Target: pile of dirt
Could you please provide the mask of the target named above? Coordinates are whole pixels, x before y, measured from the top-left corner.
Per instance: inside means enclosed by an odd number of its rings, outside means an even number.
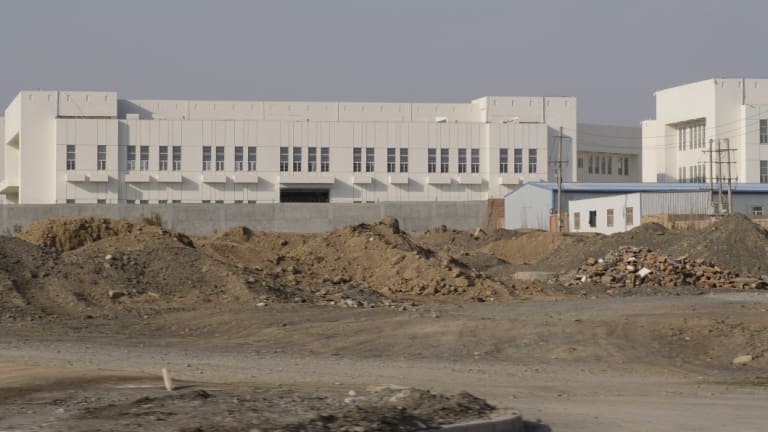
[[[768,254],[768,231],[742,214],[735,213],[724,217],[700,232],[693,233],[689,238],[669,246],[669,254],[688,255],[695,258],[699,258],[714,262],[721,267],[729,269],[743,275],[751,274],[757,276],[768,274],[768,262],[766,258]]]
[[[102,239],[121,235],[133,232],[137,225],[125,220],[88,217],[64,217],[45,219],[31,224],[24,231],[19,234],[20,238],[34,244],[43,246],[61,251],[73,250]]]

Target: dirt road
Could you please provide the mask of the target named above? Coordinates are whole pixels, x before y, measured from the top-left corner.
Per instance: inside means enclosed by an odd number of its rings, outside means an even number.
[[[290,389],[342,398],[351,390],[361,395],[370,384],[392,384],[450,393],[468,391],[496,405],[500,413],[518,410],[529,420],[539,419],[554,431],[722,431],[765,431],[768,426],[768,295],[764,292],[696,296],[617,298],[495,304],[431,305],[403,311],[388,309],[344,309],[333,306],[271,304],[265,307],[214,308],[129,320],[45,320],[0,324],[0,414],[1,430],[59,430],[60,420],[81,411],[72,401],[96,393],[112,406],[139,397],[163,394],[158,369],[166,366],[182,384],[210,390],[244,386],[262,389]],[[752,362],[738,366],[731,364],[735,356],[754,355]]]

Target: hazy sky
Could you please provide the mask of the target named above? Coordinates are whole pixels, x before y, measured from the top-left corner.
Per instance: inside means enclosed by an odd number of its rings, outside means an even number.
[[[485,95],[577,96],[581,122],[633,125],[654,116],[654,90],[711,77],[768,77],[768,0],[758,0],[512,1],[394,1],[268,1],[106,1],[4,1],[0,5],[0,106],[6,106],[20,89],[113,90],[123,98],[162,98],[461,102]]]

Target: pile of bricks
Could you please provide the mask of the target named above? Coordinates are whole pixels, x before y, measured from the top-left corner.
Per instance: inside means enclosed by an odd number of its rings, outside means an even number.
[[[590,258],[580,267],[569,282],[570,285],[586,282],[600,283],[610,288],[618,288],[638,286],[666,287],[675,286],[692,286],[706,288],[767,289],[768,283],[762,279],[751,277],[741,277],[736,273],[722,269],[710,262],[700,259],[692,259],[687,256],[672,257],[655,252],[648,248],[620,247],[617,251],[609,253],[606,257],[600,259]]]

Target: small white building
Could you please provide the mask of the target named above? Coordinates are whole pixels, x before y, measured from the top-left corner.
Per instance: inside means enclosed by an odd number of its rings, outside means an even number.
[[[387,103],[161,100],[124,100],[113,92],[22,91],[5,110],[5,123],[0,128],[0,191],[10,203],[27,204],[75,203],[264,203],[310,201],[349,203],[405,201],[464,201],[500,198],[523,182],[556,180],[550,163],[560,129],[566,130],[564,180],[576,179],[576,99],[572,97],[484,97],[465,103]]]
[[[642,122],[642,182],[657,182],[706,183],[712,178],[726,178],[729,152],[731,163],[731,177],[735,183],[768,183],[768,79],[728,79],[716,78],[656,91],[656,119]],[[722,163],[717,165],[718,153]],[[710,154],[714,163],[710,166]],[[721,169],[718,175],[718,165]]]
[[[641,127],[629,127],[600,125],[579,123],[578,127],[577,170],[577,182],[604,182],[608,183],[623,182],[641,182],[642,173],[641,169],[642,131]]]

